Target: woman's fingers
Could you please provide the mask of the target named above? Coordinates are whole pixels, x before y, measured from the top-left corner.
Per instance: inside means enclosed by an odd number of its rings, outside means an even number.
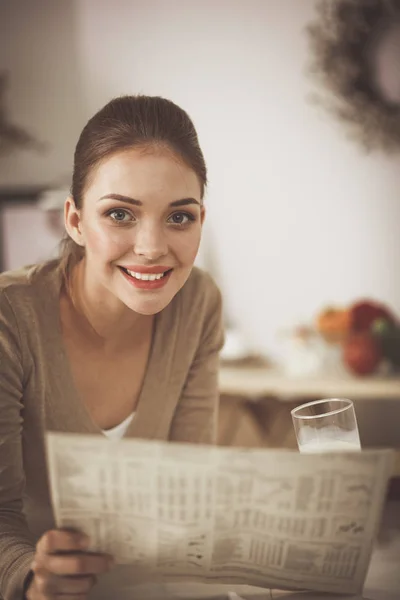
[[[39,541],[36,548],[38,554],[50,554],[58,552],[79,551],[87,550],[89,546],[89,538],[81,532],[70,530],[51,530],[46,532]]]
[[[96,581],[95,576],[74,576],[66,577],[54,575],[43,568],[39,568],[35,570],[35,586],[38,592],[45,596],[48,595],[58,595],[62,594],[79,595],[86,597]]]
[[[108,555],[92,553],[83,553],[59,554],[49,554],[41,556],[40,565],[50,572],[59,575],[97,575],[108,571],[112,565],[112,558]]]
[[[33,577],[26,594],[27,600],[87,600],[88,595],[96,580],[96,576],[109,570],[113,564],[113,558],[109,555],[88,551],[90,542],[86,534],[73,530],[52,530],[45,533],[37,544],[35,557],[32,565]]]

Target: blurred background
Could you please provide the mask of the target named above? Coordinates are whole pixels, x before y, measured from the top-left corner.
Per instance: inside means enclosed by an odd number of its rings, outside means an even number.
[[[0,145],[1,267],[7,269],[53,256],[63,228],[56,213],[68,189],[74,148],[81,129],[92,114],[115,95],[137,93],[166,96],[183,107],[194,120],[209,169],[209,187],[206,199],[207,221],[198,263],[214,275],[224,296],[228,334],[221,377],[221,443],[293,445],[289,408],[304,399],[339,393],[355,398],[364,445],[400,445],[400,384],[394,369],[384,361],[362,376],[342,362],[343,346],[331,343],[321,320],[328,307],[347,312],[359,299],[382,303],[396,319],[400,312],[400,153],[364,152],[359,144],[349,139],[342,124],[309,99],[316,87],[309,73],[310,47],[305,28],[316,18],[316,1],[312,0],[0,0],[0,114],[8,142]]]

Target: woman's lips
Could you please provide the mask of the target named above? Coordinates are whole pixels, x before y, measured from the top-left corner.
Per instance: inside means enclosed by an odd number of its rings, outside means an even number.
[[[141,271],[137,270],[129,269],[125,267],[119,267],[122,274],[129,283],[139,289],[152,290],[164,287],[168,281],[173,269],[166,267],[153,267],[145,268],[143,267]]]

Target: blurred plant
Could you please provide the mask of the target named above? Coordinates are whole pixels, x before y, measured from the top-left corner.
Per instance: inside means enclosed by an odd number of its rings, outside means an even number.
[[[9,74],[6,70],[0,73],[0,157],[18,149],[23,149],[32,150],[41,153],[45,152],[48,148],[48,144],[38,140],[31,134],[23,128],[13,123],[9,120],[5,103],[5,95],[9,82]]]
[[[351,137],[356,139],[367,150],[380,149],[389,153],[400,151],[400,104],[398,99],[390,98],[378,80],[376,63],[379,49],[390,34],[400,35],[400,0],[320,0],[317,6],[318,16],[307,28],[311,51],[311,71],[316,80],[325,90],[313,95],[313,100],[322,105],[345,125]],[[397,92],[400,84],[396,56],[397,48],[392,44],[394,51],[394,64],[390,73],[386,73],[390,80],[390,87]]]

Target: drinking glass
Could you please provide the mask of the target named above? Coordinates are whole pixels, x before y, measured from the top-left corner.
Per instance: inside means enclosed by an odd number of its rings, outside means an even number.
[[[333,398],[328,398],[302,404],[291,411],[294,426],[300,453],[311,453],[337,451],[354,451],[361,450],[361,447],[356,416],[353,402],[349,399]]]

